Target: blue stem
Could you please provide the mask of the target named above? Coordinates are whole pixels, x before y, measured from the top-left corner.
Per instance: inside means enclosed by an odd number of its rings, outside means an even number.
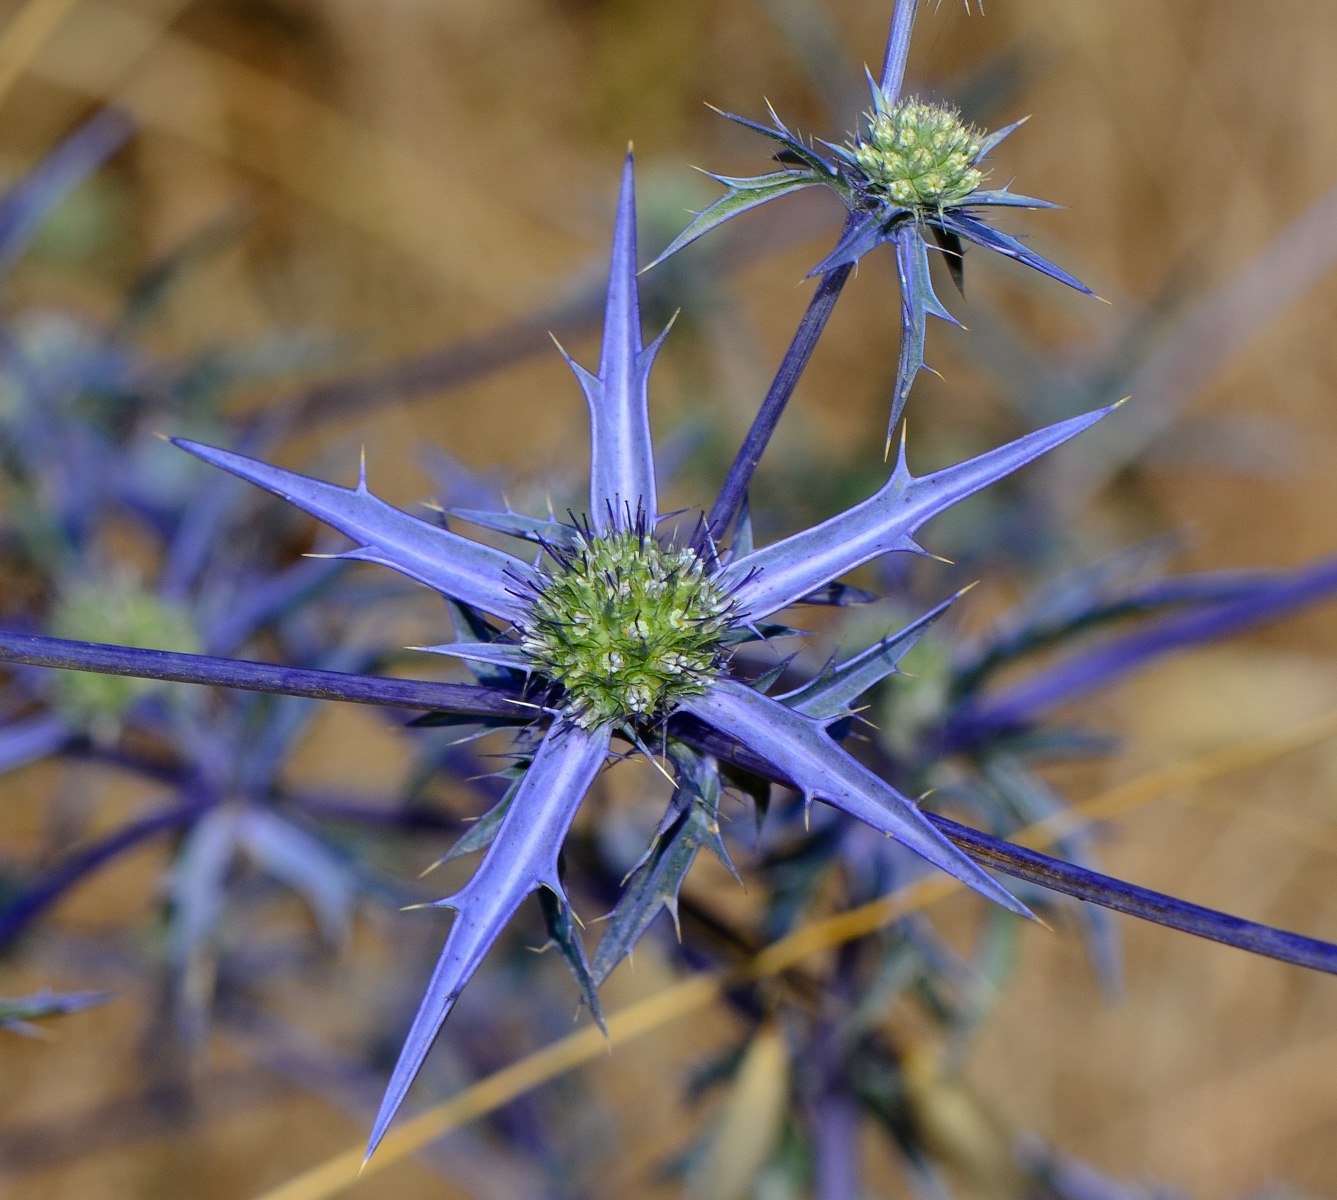
[[[1337,975],[1337,945],[1225,914],[1106,876],[994,838],[935,814],[927,814],[944,834],[983,865],[1031,883],[1161,925],[1278,960]]]
[[[205,800],[191,800],[131,823],[60,862],[0,910],[0,946],[7,944],[31,922],[86,876],[126,851],[153,837],[184,826],[199,817],[211,804]]]
[[[541,715],[540,710],[496,689],[475,686],[388,678],[198,655],[81,642],[0,631],[0,662],[217,686],[318,699],[344,700],[381,706],[442,711],[483,718],[530,719]]]
[[[895,105],[901,94],[917,7],[919,0],[897,0],[887,43],[881,77],[881,89],[890,105]]]
[[[789,401],[852,270],[851,263],[824,274],[813,296],[711,510],[706,527],[710,538],[717,543],[724,538],[742,503],[755,470],[782,414]]]
[[[0,661],[136,676],[397,707],[451,711],[480,716],[540,715],[501,692],[483,687],[402,680],[243,662],[235,660],[73,642],[0,632]],[[1184,902],[997,839],[936,814],[924,814],[959,847],[990,869],[1111,909],[1278,960],[1337,974],[1337,946]],[[788,787],[793,782],[748,748],[694,720],[673,720],[672,735],[747,771]],[[180,809],[146,820],[171,822],[190,819]],[[148,832],[133,835],[134,825],[109,838],[148,836],[160,827],[154,824]],[[120,850],[113,849],[96,860],[95,866]],[[0,916],[0,941],[3,936],[5,914]],[[94,853],[94,847],[72,863]]]

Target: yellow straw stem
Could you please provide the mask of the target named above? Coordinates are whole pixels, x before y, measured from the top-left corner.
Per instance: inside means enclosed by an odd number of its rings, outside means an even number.
[[[607,1020],[607,1039],[595,1025],[577,1031],[478,1082],[456,1096],[408,1120],[386,1136],[374,1157],[363,1165],[363,1147],[354,1147],[267,1193],[261,1200],[317,1200],[334,1194],[358,1180],[388,1167],[453,1129],[496,1110],[534,1088],[599,1057],[610,1048],[666,1025],[677,1017],[712,1005],[721,993],[723,976],[715,974],[699,974],[669,987],[618,1012]]]
[[[1234,746],[1212,751],[1138,776],[1068,810],[1031,826],[1010,839],[1017,844],[1034,850],[1049,845],[1081,826],[1119,816],[1168,793],[1197,786],[1221,777],[1269,762],[1337,735],[1337,709],[1288,730],[1260,736]]]
[[[29,0],[0,32],[0,104],[7,97],[14,85],[34,58],[46,44],[78,0]]]

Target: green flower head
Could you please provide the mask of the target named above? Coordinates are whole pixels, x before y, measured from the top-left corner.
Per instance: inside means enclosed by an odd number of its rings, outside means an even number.
[[[569,716],[584,728],[649,716],[668,708],[674,700],[701,693],[721,663],[723,638],[730,628],[732,607],[728,594],[712,581],[701,558],[690,547],[662,546],[644,531],[634,529],[597,535],[587,531],[577,534],[542,584],[521,629],[523,651],[565,690]]]
[[[909,98],[889,108],[880,107],[868,116],[868,134],[850,145],[852,156],[862,169],[868,191],[901,207],[929,209],[960,203],[976,191],[986,175],[975,165],[983,149],[984,132],[962,121],[958,110]]]
[[[107,579],[82,581],[63,588],[50,619],[51,634],[66,639],[199,654],[201,642],[187,612],[146,590],[135,577],[124,574]],[[126,708],[141,695],[170,686],[159,681],[102,674],[59,672],[55,680],[54,705],[75,725],[102,739],[114,737]]]

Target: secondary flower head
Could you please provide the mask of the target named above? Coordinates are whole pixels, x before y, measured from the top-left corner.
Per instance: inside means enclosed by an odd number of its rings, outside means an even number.
[[[109,578],[73,581],[62,589],[49,620],[52,635],[67,639],[163,649],[189,653],[201,651],[201,640],[184,608],[156,596],[132,575],[114,575]],[[100,741],[114,740],[127,709],[139,697],[163,689],[164,685],[153,681],[116,676],[61,672],[52,679],[54,706],[75,726],[89,731]]]
[[[961,284],[965,242],[973,243],[1018,261],[1085,294],[1092,294],[1085,285],[1017,240],[985,223],[981,214],[995,208],[1054,208],[1054,204],[1003,189],[986,189],[988,156],[1023,120],[988,134],[968,123],[950,106],[903,97],[901,91],[918,0],[897,0],[880,81],[869,77],[873,103],[862,132],[850,135],[845,144],[815,143],[795,135],[772,109],[770,126],[728,113],[721,114],[778,143],[777,156],[786,168],[755,177],[710,176],[725,186],[726,194],[699,213],[654,262],[663,260],[734,216],[787,194],[818,185],[836,191],[847,208],[846,222],[834,249],[810,272],[810,277],[848,269],[881,243],[890,243],[896,253],[902,304],[902,335],[888,431],[888,447],[916,376],[923,367],[927,316],[932,315],[959,324],[934,293],[927,258],[930,246],[944,253],[956,283]]]
[[[670,896],[615,910],[591,967],[574,937],[557,864],[563,840],[617,733],[643,748],[651,731],[668,750],[678,786],[669,815],[702,811],[701,841],[725,856],[714,817],[721,784],[715,760],[681,735],[682,715],[748,747],[809,801],[823,801],[887,834],[998,903],[1024,915],[1026,908],[940,833],[912,802],[846,752],[827,728],[853,715],[856,698],[889,674],[935,613],[779,698],[729,672],[730,648],[766,634],[765,620],[882,553],[919,551],[913,535],[933,516],[1070,438],[1102,417],[1105,409],[1059,423],[961,464],[918,478],[910,473],[903,448],[887,483],[869,499],[811,529],[759,549],[743,544],[698,551],[661,540],[646,394],[648,374],[661,339],[643,347],[639,314],[632,163],[627,157],[618,209],[599,369],[594,374],[568,359],[587,397],[591,422],[590,503],[586,519],[568,524],[516,514],[455,510],[455,517],[538,544],[538,565],[401,512],[371,494],[364,473],[350,490],[225,451],[178,439],[183,449],[274,492],[350,536],[356,544],[344,557],[386,565],[499,622],[461,621],[458,641],[427,649],[478,663],[486,678],[538,677],[549,689],[536,718],[549,721],[501,812],[469,846],[487,849],[475,874],[461,890],[437,903],[459,911],[396,1067],[371,1136],[371,1149],[380,1141],[457,996],[525,897],[542,890],[553,934],[597,1016],[596,988]]]
[[[936,209],[963,202],[978,189],[986,174],[977,164],[983,143],[983,131],[962,122],[959,111],[912,98],[867,114],[867,133],[848,144],[849,153],[863,174],[856,184],[873,203],[888,203],[909,209]]]

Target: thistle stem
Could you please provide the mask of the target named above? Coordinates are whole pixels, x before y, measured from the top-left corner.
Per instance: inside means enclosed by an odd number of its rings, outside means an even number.
[[[1337,945],[1299,935],[1180,900],[994,838],[935,814],[925,814],[947,837],[982,864],[1018,879],[1135,917],[1281,961],[1337,975]]]
[[[276,694],[423,710],[434,710],[484,718],[531,718],[539,715],[537,708],[496,689],[477,686],[388,678],[206,656],[72,641],[0,631],[0,662],[4,662],[224,687]]]
[[[881,77],[881,89],[889,105],[894,105],[900,97],[905,73],[913,28],[919,0],[897,0],[887,43]]]
[[[495,689],[276,666],[203,656],[82,643],[28,635],[0,633],[0,661],[220,686],[322,699],[334,699],[393,707],[448,711],[470,716],[511,718],[537,715],[535,709]],[[1337,974],[1337,945],[1270,927],[1179,900],[992,837],[936,814],[924,813],[949,839],[985,866],[1045,888],[1139,918],[1285,962]],[[191,817],[185,805],[129,827],[59,867],[40,888],[50,891],[53,879],[71,877],[51,894],[53,898],[93,867],[120,851],[125,836],[133,842]],[[782,785],[793,786],[784,774],[742,745],[692,719],[674,719],[673,735],[727,762]],[[0,916],[0,941],[6,936],[18,908],[35,902],[22,898]]]
[[[846,264],[823,275],[711,510],[706,526],[709,541],[717,543],[723,539],[740,508],[755,470],[853,268],[853,264]]]
[[[1337,945],[1250,921],[1176,899],[1001,840],[937,814],[925,811],[923,815],[957,846],[989,869],[1125,914],[1288,963],[1337,975]],[[755,775],[789,787],[795,786],[781,772],[736,741],[691,719],[674,728],[674,733],[685,741]]]
[[[205,800],[191,800],[130,823],[57,864],[0,910],[0,946],[7,944],[29,924],[86,876],[121,854],[151,838],[188,824],[207,810],[212,802]]]

